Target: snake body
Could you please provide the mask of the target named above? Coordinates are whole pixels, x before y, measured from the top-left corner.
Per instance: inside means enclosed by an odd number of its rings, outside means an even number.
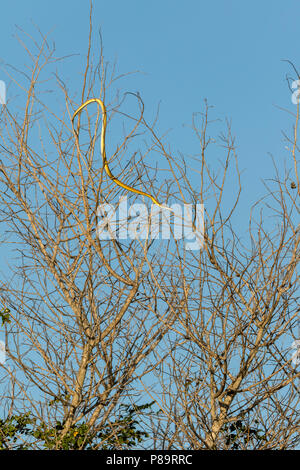
[[[74,128],[74,119],[85,107],[94,102],[101,106],[102,114],[102,119],[101,142],[101,151],[103,163],[104,168],[109,177],[114,183],[127,190],[147,197],[151,199],[155,204],[162,208],[167,209],[173,211],[170,208],[159,203],[152,195],[138,189],[136,189],[124,183],[115,177],[111,172],[107,162],[105,146],[105,140],[107,121],[107,117],[106,108],[102,100],[95,98],[91,98],[84,102],[81,106],[77,108],[72,117],[72,124],[77,140],[78,136]]]

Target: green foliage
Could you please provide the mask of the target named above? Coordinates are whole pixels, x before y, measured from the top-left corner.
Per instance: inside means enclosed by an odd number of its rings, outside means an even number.
[[[6,308],[4,310],[3,308],[1,312],[0,310],[0,316],[2,323],[2,327],[5,323],[9,323],[11,322],[10,315],[10,309]]]
[[[28,450],[30,447],[30,443],[24,443],[21,441],[25,441],[25,437],[30,435],[31,433],[30,425],[34,424],[34,419],[30,418],[30,413],[26,413],[19,416],[12,416],[4,420],[0,419],[0,450],[8,449],[21,450]]]
[[[116,449],[129,449],[142,441],[143,439],[149,437],[147,432],[137,430],[138,421],[134,417],[137,411],[140,411],[151,408],[155,401],[147,404],[139,406],[123,405],[125,415],[120,417],[119,419],[110,425],[106,426],[97,436],[102,442],[101,448],[109,450]]]
[[[63,429],[63,423],[57,420],[55,427],[49,428],[43,423],[37,427],[35,431],[33,432],[33,436],[40,441],[43,441],[43,445],[45,449],[51,450],[56,449],[59,441],[59,449],[64,450],[76,450],[86,448],[92,444],[94,438],[89,432],[88,426],[84,423],[76,426],[72,426],[62,439],[60,437],[61,432]]]
[[[254,449],[258,448],[267,440],[264,431],[260,429],[252,427],[250,425],[243,423],[240,419],[235,422],[230,424],[230,423],[225,424],[222,430],[225,435],[226,441],[226,445],[228,448],[228,450],[236,450],[249,448],[249,444],[253,450]],[[254,419],[254,422],[257,426],[258,421]]]
[[[123,405],[124,412],[112,423],[108,424],[98,432],[91,432],[87,423],[82,423],[72,426],[62,438],[61,433],[63,429],[63,423],[57,420],[54,427],[48,426],[44,423],[36,424],[36,419],[31,417],[29,412],[18,416],[12,416],[4,420],[0,420],[0,450],[8,449],[21,450],[26,450],[34,448],[43,448],[49,450],[57,449],[66,450],[76,450],[83,449],[87,450],[98,449],[121,449],[125,450],[131,448],[149,436],[146,432],[137,429],[139,423],[135,417],[136,412],[151,408],[154,402],[139,406]]]

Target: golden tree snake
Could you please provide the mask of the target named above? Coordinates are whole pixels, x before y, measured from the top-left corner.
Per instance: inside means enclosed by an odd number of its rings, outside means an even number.
[[[110,170],[106,156],[105,143],[107,120],[106,108],[102,100],[95,98],[91,98],[86,101],[80,106],[77,109],[74,113],[72,117],[72,126],[77,140],[78,138],[78,134],[74,128],[74,119],[85,107],[94,102],[101,106],[102,114],[102,119],[101,142],[101,151],[103,163],[104,168],[109,177],[114,183],[127,190],[147,197],[151,199],[155,204],[162,208],[172,211],[172,209],[159,203],[153,196],[143,191],[134,188],[126,184],[114,177]]]

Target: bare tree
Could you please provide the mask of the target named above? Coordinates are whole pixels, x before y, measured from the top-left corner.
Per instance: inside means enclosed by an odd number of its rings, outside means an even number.
[[[213,140],[208,136],[209,108],[204,113],[199,127],[193,119],[193,128],[199,140],[201,177],[199,193],[191,189],[190,198],[203,202],[209,193],[214,199],[207,204],[204,248],[200,253],[174,257],[173,265],[178,267],[180,274],[175,278],[178,295],[185,295],[185,303],[177,312],[177,320],[165,339],[169,339],[166,349],[169,353],[156,371],[157,385],[150,388],[145,386],[151,397],[157,401],[165,417],[158,428],[154,422],[156,446],[168,448],[217,449],[294,449],[299,442],[299,378],[297,353],[290,348],[298,332],[299,313],[297,264],[299,260],[299,226],[296,221],[299,213],[299,179],[297,169],[299,110],[298,102],[292,138],[288,139],[293,168],[282,176],[275,168],[275,178],[265,183],[267,195],[255,204],[250,214],[248,236],[238,228],[234,230],[232,221],[241,191],[241,182],[231,129],[218,140]],[[223,146],[225,154],[223,169],[216,177],[209,155],[214,155],[211,146]],[[232,195],[235,187],[235,201],[228,207],[227,187]],[[233,184],[234,171],[237,177]]]
[[[80,98],[74,98],[62,79],[56,75],[56,94],[64,100],[64,111],[43,98],[43,74],[58,61],[46,37],[26,48],[31,64],[30,72],[23,76],[26,83],[17,82],[26,100],[23,114],[14,111],[13,103],[1,109],[1,220],[16,247],[17,265],[9,267],[7,279],[2,278],[1,297],[3,307],[10,310],[11,323],[5,323],[8,362],[0,364],[4,391],[1,398],[6,419],[30,411],[35,423],[31,446],[37,449],[45,440],[49,448],[123,448],[129,443],[122,433],[124,421],[120,406],[131,404],[140,416],[139,422],[148,438],[143,445],[163,449],[228,449],[234,440],[241,448],[282,449],[295,447],[297,440],[297,374],[289,347],[296,330],[297,302],[296,268],[299,252],[299,231],[294,220],[300,188],[297,170],[297,136],[299,103],[291,146],[295,175],[288,173],[282,178],[278,174],[268,189],[268,197],[258,202],[250,215],[248,238],[233,228],[234,213],[238,205],[242,185],[230,125],[218,141],[209,137],[210,111],[206,104],[200,127],[193,118],[193,129],[201,147],[196,169],[182,156],[173,156],[165,137],[159,135],[156,116],[152,123],[146,120],[141,97],[128,95],[123,99],[114,87],[119,76],[105,63],[101,48],[99,64],[92,64],[92,31],[91,27]],[[206,206],[203,250],[190,251],[173,235],[169,240],[145,239],[100,239],[97,233],[97,210],[100,204],[114,202],[122,191],[103,172],[99,143],[101,127],[101,114],[83,113],[77,127],[78,142],[71,124],[72,113],[87,99],[99,95],[108,107],[110,128],[122,118],[123,139],[110,135],[110,165],[123,181],[141,188],[165,203],[192,204],[195,212],[197,202]],[[225,155],[219,166],[212,164],[212,147]],[[151,401],[159,413],[146,414],[142,405]],[[190,171],[199,173],[199,184],[193,188]],[[153,164],[158,155],[159,167]],[[232,187],[236,190],[232,202]],[[131,193],[132,201],[139,197]]]
[[[49,428],[58,428],[52,448],[60,448],[83,421],[90,435],[98,436],[105,426],[110,425],[106,438],[116,437],[114,444],[118,445],[116,418],[120,404],[136,402],[136,393],[131,383],[149,372],[144,366],[145,358],[151,355],[175,319],[172,312],[172,297],[164,303],[165,317],[164,323],[152,310],[157,287],[148,283],[150,272],[143,253],[149,250],[134,240],[122,243],[115,240],[100,241],[96,233],[98,205],[113,199],[119,188],[104,178],[101,157],[98,147],[98,128],[101,124],[99,113],[94,121],[89,117],[87,123],[81,118],[80,146],[76,141],[70,118],[79,103],[74,103],[62,81],[57,76],[57,87],[65,101],[66,111],[61,115],[40,100],[38,85],[40,76],[45,68],[57,62],[46,38],[42,36],[42,44],[34,44],[37,49],[32,53],[25,47],[32,62],[31,73],[27,76],[26,103],[23,117],[13,115],[10,104],[2,110],[1,132],[2,152],[1,176],[2,220],[18,248],[20,262],[15,271],[2,286],[2,301],[4,306],[10,309],[12,322],[7,326],[7,354],[13,367],[6,369],[14,384],[14,396],[9,389],[6,398],[7,410],[27,411],[30,404],[36,420]],[[109,90],[117,78],[104,62],[102,55],[96,67],[90,65],[91,39],[90,35],[81,97],[102,95],[108,101]],[[116,162],[128,148],[133,135],[144,122],[143,110],[140,106],[138,118],[128,116],[129,126],[133,121],[133,129],[125,133],[109,163]],[[137,160],[127,172],[123,172],[122,178],[139,180],[141,168],[151,181],[155,182],[155,173]],[[118,111],[120,104],[116,95],[113,99],[114,113]],[[139,158],[143,159],[150,149],[146,148]],[[51,123],[46,119],[51,115]]]

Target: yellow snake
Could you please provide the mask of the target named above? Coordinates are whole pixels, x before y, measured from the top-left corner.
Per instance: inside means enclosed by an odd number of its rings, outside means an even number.
[[[78,139],[78,135],[74,128],[74,119],[85,107],[91,103],[96,102],[101,107],[102,111],[102,119],[101,142],[101,151],[103,163],[103,167],[110,178],[114,183],[127,190],[147,197],[151,199],[155,204],[162,208],[172,211],[172,209],[159,203],[153,196],[147,193],[127,185],[119,180],[115,177],[114,177],[109,168],[106,156],[105,145],[105,138],[107,122],[106,108],[104,104],[100,99],[96,98],[91,98],[83,103],[74,113],[72,119],[72,123],[73,129],[77,139]]]

